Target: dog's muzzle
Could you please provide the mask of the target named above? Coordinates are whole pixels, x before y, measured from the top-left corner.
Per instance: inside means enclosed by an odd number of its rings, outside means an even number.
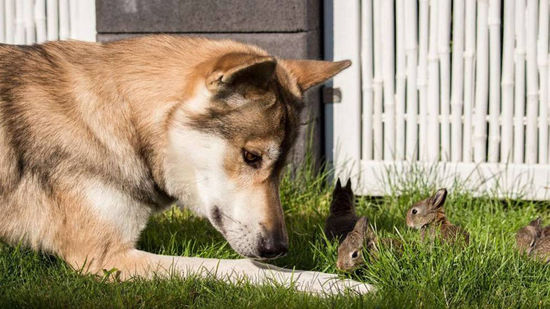
[[[289,246],[288,240],[284,235],[283,231],[277,231],[276,233],[271,233],[270,237],[260,236],[260,240],[257,249],[258,253],[258,257],[262,259],[273,259],[287,255]]]

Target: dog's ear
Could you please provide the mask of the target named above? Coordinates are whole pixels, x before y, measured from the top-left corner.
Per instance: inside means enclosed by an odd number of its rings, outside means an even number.
[[[206,86],[210,91],[215,92],[226,89],[242,82],[247,82],[261,87],[265,87],[269,81],[273,80],[276,65],[276,61],[274,57],[268,56],[262,56],[240,53],[230,53],[219,58],[215,64],[212,71],[206,78]]]
[[[345,60],[336,62],[313,60],[293,60],[287,59],[281,61],[283,64],[291,73],[296,79],[299,88],[303,92],[312,87],[322,83],[331,78],[338,73],[352,65],[350,60]]]

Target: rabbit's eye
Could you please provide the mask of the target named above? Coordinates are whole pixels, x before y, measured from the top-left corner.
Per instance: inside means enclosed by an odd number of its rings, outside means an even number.
[[[417,214],[417,209],[413,209],[412,212],[412,214]]]
[[[356,258],[358,257],[358,252],[356,251],[354,251],[351,256],[351,257],[355,259]]]

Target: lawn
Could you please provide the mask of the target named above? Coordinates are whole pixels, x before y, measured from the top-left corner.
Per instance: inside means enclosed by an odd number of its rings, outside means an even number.
[[[341,274],[376,285],[378,292],[360,297],[349,295],[320,298],[295,292],[279,287],[254,287],[246,284],[231,286],[211,280],[180,279],[122,282],[107,282],[106,278],[80,275],[55,257],[35,253],[26,249],[0,244],[0,307],[218,307],[281,307],[331,307],[342,308],[365,307],[546,307],[550,306],[550,267],[530,260],[518,254],[514,249],[514,232],[539,214],[550,225],[549,203],[481,198],[473,198],[466,192],[451,188],[446,204],[446,211],[451,221],[464,227],[471,235],[471,244],[465,248],[421,243],[418,233],[405,226],[404,214],[411,203],[432,193],[435,187],[417,182],[396,184],[395,194],[381,198],[358,198],[358,211],[376,223],[377,233],[382,236],[403,237],[405,246],[403,255],[397,256],[388,251],[383,251],[378,259],[352,274]],[[335,266],[337,244],[327,242],[322,233],[322,227],[328,211],[331,195],[324,175],[315,175],[307,171],[298,171],[293,178],[285,177],[281,186],[281,196],[285,211],[291,244],[289,255],[274,262],[280,266],[337,273]],[[174,208],[154,217],[150,222],[139,243],[141,249],[163,254],[225,258],[239,258],[221,236],[204,220],[195,217],[189,213]]]

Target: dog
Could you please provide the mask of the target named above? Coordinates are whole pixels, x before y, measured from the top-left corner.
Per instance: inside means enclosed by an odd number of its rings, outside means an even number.
[[[215,40],[160,35],[136,38],[107,43],[68,41],[29,46],[0,45],[0,225],[0,239],[11,244],[21,243],[35,250],[55,255],[83,273],[100,274],[105,269],[117,269],[122,280],[170,275],[212,277],[231,283],[245,279],[255,284],[275,283],[311,293],[337,293],[346,289],[366,294],[372,286],[349,280],[340,280],[334,275],[309,271],[291,271],[260,262],[284,255],[288,249],[288,239],[278,190],[282,169],[296,136],[303,95],[306,90],[327,80],[350,65],[350,61],[339,62],[279,59],[257,47],[228,40]],[[136,249],[136,243],[150,216],[178,202],[209,221],[244,259],[231,260],[157,255]]]

